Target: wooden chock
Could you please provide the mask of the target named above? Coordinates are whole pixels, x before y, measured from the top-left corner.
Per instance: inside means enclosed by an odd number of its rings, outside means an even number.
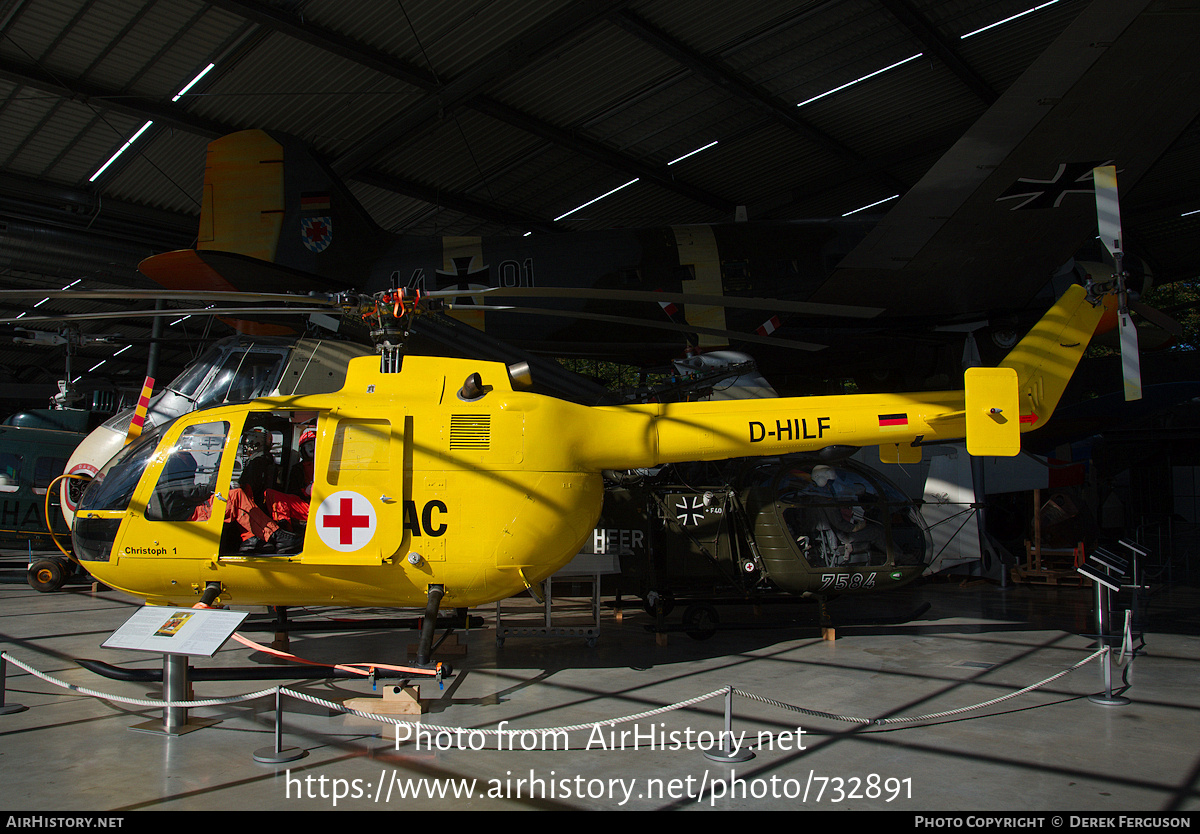
[[[347,708],[374,714],[397,715],[419,715],[424,713],[424,705],[419,696],[419,686],[383,685],[381,697],[358,697],[345,700],[342,704]]]

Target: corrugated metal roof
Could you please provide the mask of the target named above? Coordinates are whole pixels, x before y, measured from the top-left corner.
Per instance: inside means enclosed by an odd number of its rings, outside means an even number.
[[[963,40],[962,35],[1033,8],[1031,0],[770,0],[742,5],[715,0],[606,2],[574,0],[288,0],[171,0],[10,0],[0,3],[0,172],[20,179],[0,181],[0,214],[32,223],[42,216],[60,238],[108,234],[119,240],[147,215],[168,249],[181,244],[198,217],[206,143],[225,132],[261,127],[295,134],[349,172],[351,188],[382,228],[416,234],[514,233],[555,218],[647,172],[665,170],[679,186],[644,179],[558,221],[558,227],[581,229],[728,219],[730,205],[747,205],[752,218],[834,216],[909,188],[1057,37],[1093,0],[1062,0]],[[70,260],[37,256],[0,232],[0,278],[10,285],[70,278]],[[1161,163],[1168,176],[1146,175],[1146,203],[1178,199],[1182,181],[1196,186],[1195,147],[1185,147]],[[795,104],[919,53],[925,56],[800,108]],[[156,124],[92,184],[88,179],[147,120]],[[174,94],[211,61],[217,65],[188,95],[173,103]],[[710,148],[666,169],[669,161],[714,142]],[[134,275],[132,262],[110,271]],[[1176,246],[1173,262],[1190,262]],[[65,202],[59,188],[81,196]]]

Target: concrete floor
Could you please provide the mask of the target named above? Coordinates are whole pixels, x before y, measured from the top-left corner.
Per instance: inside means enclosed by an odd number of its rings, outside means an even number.
[[[218,723],[180,736],[138,732],[135,724],[162,724],[162,709],[120,703],[65,689],[8,664],[6,702],[27,709],[0,717],[0,811],[509,809],[786,809],[934,811],[1185,812],[1200,810],[1199,615],[1193,590],[1157,590],[1139,653],[1126,669],[1128,706],[1100,706],[1087,697],[1104,690],[1101,664],[1095,660],[1039,689],[988,707],[914,722],[861,725],[828,717],[911,717],[960,710],[1044,681],[1093,654],[1093,593],[1085,589],[942,582],[832,605],[835,616],[869,619],[903,614],[928,601],[930,610],[906,625],[841,625],[833,642],[821,640],[808,604],[769,607],[762,623],[800,618],[794,627],[723,630],[703,641],[672,631],[661,646],[641,610],[605,611],[594,648],[581,637],[511,637],[498,647],[492,607],[481,611],[488,624],[465,635],[466,654],[446,657],[456,670],[443,686],[422,682],[423,725],[487,731],[396,745],[393,727],[286,697],[283,745],[306,753],[288,764],[263,764],[253,754],[274,748],[274,698],[193,709],[189,715]],[[122,698],[159,699],[160,685],[114,681],[83,669],[74,660],[91,657],[131,668],[162,669],[160,656],[99,647],[139,606],[129,598],[79,585],[46,595],[11,581],[0,586],[0,647],[14,658],[64,682]],[[400,662],[412,633],[379,631],[293,634],[289,648],[300,657],[322,662]],[[757,748],[751,760],[732,764],[710,760],[701,749],[723,728],[724,692],[730,686],[764,700],[733,696],[733,732]],[[362,680],[284,682],[289,689],[329,701],[378,694]],[[194,661],[198,668],[270,665],[271,658],[230,641],[214,658]],[[210,700],[260,691],[275,684],[250,681],[199,681],[193,697]],[[555,749],[552,737],[526,733],[502,743],[492,731],[503,728],[522,730],[581,726],[569,734],[571,750]],[[612,727],[599,723],[711,695],[716,697]],[[754,623],[751,609],[721,608],[722,623]],[[381,616],[393,613],[319,610],[313,618]],[[519,605],[505,603],[504,622],[512,626]]]

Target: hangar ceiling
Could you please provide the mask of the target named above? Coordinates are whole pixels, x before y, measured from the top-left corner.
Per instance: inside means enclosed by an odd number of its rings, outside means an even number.
[[[147,255],[195,244],[207,142],[252,127],[296,134],[325,158],[384,229],[411,234],[478,235],[728,221],[741,206],[752,220],[834,217],[855,211],[884,212],[928,171],[1082,11],[1100,0],[762,0],[747,4],[705,0],[284,0],[0,0],[0,283],[6,288],[155,288],[135,267]],[[1191,242],[1198,235],[1200,127],[1193,121],[1129,193],[1122,193],[1127,246],[1150,262],[1160,280],[1193,279],[1199,271]],[[144,372],[148,321],[80,324],[84,334],[113,334],[110,343],[79,347],[72,370],[137,388]],[[39,390],[63,374],[63,348],[12,344],[8,333],[0,350],[0,375],[10,393]],[[161,377],[178,368],[209,338],[229,332],[193,319],[167,323]],[[1196,27],[1195,0],[1154,0],[1155,9]],[[121,302],[51,301],[38,311],[119,310]],[[1118,111],[1079,117],[1121,120]],[[25,308],[14,301],[3,310],[13,316]]]

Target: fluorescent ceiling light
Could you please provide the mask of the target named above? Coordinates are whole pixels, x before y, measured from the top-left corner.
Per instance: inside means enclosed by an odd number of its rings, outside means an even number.
[[[152,125],[154,121],[148,121],[127,141],[89,178],[89,182],[93,182]],[[210,63],[172,97],[172,102],[176,102],[184,95],[210,71],[214,68],[215,64]]]
[[[105,363],[108,360],[104,359],[106,360],[102,360],[91,368],[89,369],[89,373],[94,371]]]
[[[710,148],[718,144],[718,140],[715,140],[707,144],[679,157],[667,163],[668,166],[673,165],[676,163]]]
[[[126,150],[153,124],[153,121],[146,121],[132,137],[128,140],[89,178],[89,182],[93,182]]]
[[[114,357],[130,349],[133,345],[128,345],[123,348],[117,351],[113,355]]]
[[[842,215],[843,218],[865,210],[898,198],[900,194],[895,194],[889,197],[872,203],[853,210]]]
[[[1179,216],[1183,217],[1194,215],[1200,213],[1200,209],[1199,209],[1184,213]]]
[[[1049,0],[1049,1],[1023,11],[973,31],[960,36],[960,39],[964,39],[1004,24],[1052,5],[1056,4],[1060,0]]]
[[[615,193],[639,181],[640,178],[635,178],[599,196],[555,218],[554,221],[560,220]]]
[[[215,64],[210,63],[172,97],[172,102],[176,102],[184,95],[210,71],[214,68]]]
[[[796,106],[800,107],[845,89],[907,63],[922,57],[923,53],[918,53],[914,55],[883,68],[841,85],[837,87],[798,103]]]

